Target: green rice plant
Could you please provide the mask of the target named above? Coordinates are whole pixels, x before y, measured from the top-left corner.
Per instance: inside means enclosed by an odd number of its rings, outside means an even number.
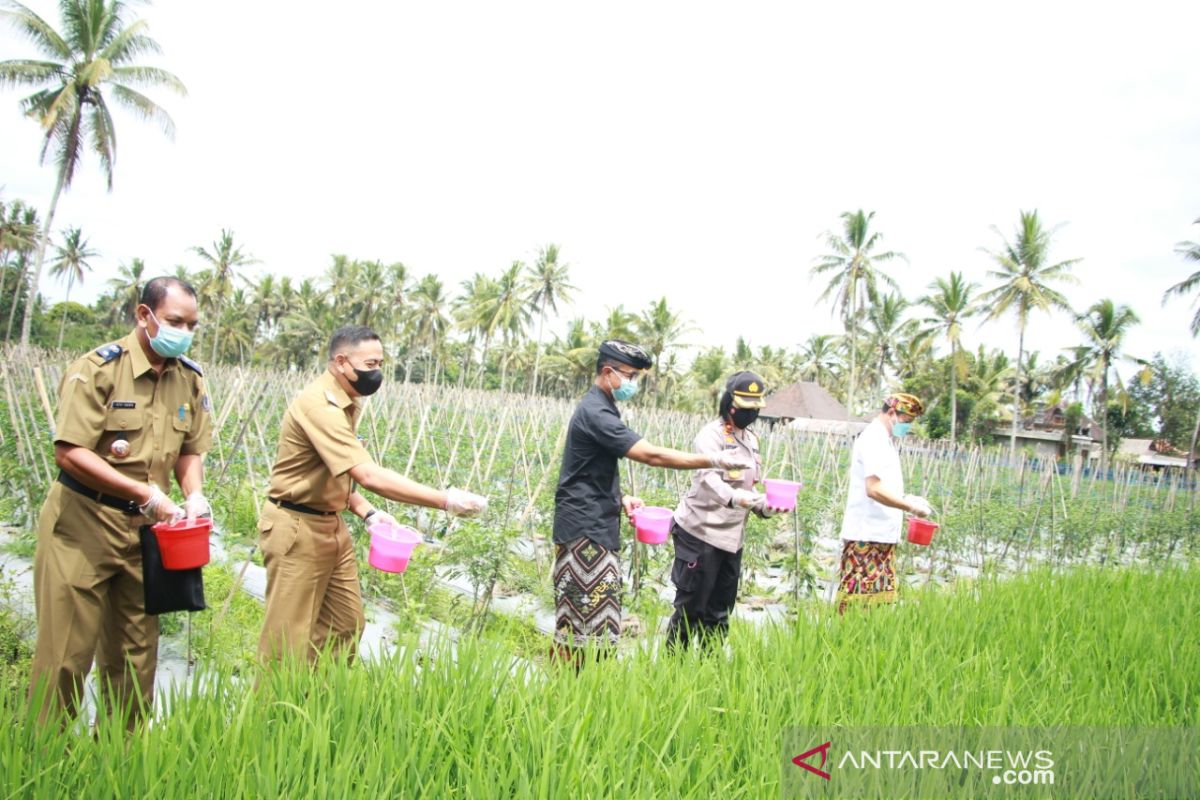
[[[1124,570],[1085,568],[962,585],[952,591],[914,590],[899,605],[838,617],[824,606],[811,606],[791,625],[756,630],[735,623],[728,648],[671,655],[638,648],[623,657],[588,663],[580,670],[518,660],[502,644],[472,637],[421,655],[410,646],[385,662],[351,665],[323,661],[316,669],[280,669],[261,675],[256,689],[225,667],[197,674],[189,693],[165,699],[172,712],[132,736],[103,720],[92,737],[30,723],[22,694],[0,694],[0,785],[4,795],[35,798],[124,796],[285,797],[506,797],[757,798],[778,796],[784,762],[781,743],[792,726],[844,727],[869,725],[1200,726],[1200,635],[1192,624],[1200,611],[1200,573],[1192,569]]]

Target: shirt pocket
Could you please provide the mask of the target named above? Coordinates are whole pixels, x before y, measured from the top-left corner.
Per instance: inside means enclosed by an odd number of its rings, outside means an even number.
[[[141,409],[109,408],[105,420],[105,431],[119,433],[124,432],[138,432],[144,427],[144,413]]]
[[[183,409],[182,415],[177,408],[172,415],[172,425],[175,431],[181,433],[186,434],[191,431],[193,424],[193,419],[194,415],[190,407]]]

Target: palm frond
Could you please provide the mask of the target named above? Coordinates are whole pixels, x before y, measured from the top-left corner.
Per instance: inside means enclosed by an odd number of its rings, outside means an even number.
[[[91,117],[92,150],[96,153],[106,178],[107,186],[111,192],[113,185],[113,170],[116,154],[116,137],[114,125],[110,114],[102,96],[98,95],[93,106]]]
[[[54,28],[29,8],[14,0],[4,0],[0,5],[0,20],[6,22],[45,54],[65,60],[70,60],[73,54],[72,50]]]
[[[17,59],[0,62],[0,86],[39,85],[55,79],[61,80],[65,79],[65,74],[60,65],[54,62],[29,60],[30,59]]]
[[[175,126],[171,117],[163,108],[147,97],[139,92],[121,84],[112,84],[111,89],[113,97],[124,106],[133,111],[146,120],[156,123],[164,134],[170,139],[174,139],[175,131]]]

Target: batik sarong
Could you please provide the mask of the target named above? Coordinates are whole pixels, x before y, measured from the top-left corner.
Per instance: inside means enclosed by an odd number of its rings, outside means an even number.
[[[611,646],[616,644],[620,631],[622,581],[618,551],[605,549],[584,536],[565,544],[556,544],[556,558],[552,575],[555,587],[556,609],[556,641],[562,644],[580,647],[592,645]]]
[[[842,613],[848,606],[876,605],[895,602],[897,597],[895,567],[895,544],[864,541],[844,541],[840,564],[840,579],[838,591],[838,612]]]

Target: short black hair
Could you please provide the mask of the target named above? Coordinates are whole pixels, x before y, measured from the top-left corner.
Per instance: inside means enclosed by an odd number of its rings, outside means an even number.
[[[631,365],[612,359],[611,359],[602,356],[598,358],[596,365],[596,376],[600,375],[603,370],[606,366],[614,369],[614,371],[619,371],[618,368],[623,367],[629,369],[637,369]]]
[[[370,327],[363,325],[347,325],[339,328],[332,334],[329,343],[329,358],[332,360],[336,354],[344,347],[356,345],[364,341],[380,341],[379,335]]]
[[[195,289],[187,282],[172,276],[158,276],[148,281],[145,285],[139,299],[140,304],[145,305],[153,311],[157,311],[161,304],[165,299],[170,289],[174,287],[179,289],[195,299],[197,297]]]

